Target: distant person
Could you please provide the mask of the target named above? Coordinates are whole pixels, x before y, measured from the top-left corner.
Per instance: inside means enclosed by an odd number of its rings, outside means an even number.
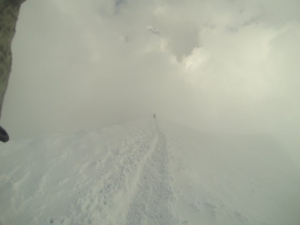
[[[19,13],[20,7],[25,0],[0,0],[0,118],[1,116],[2,109],[5,93],[7,89],[9,78],[11,70],[12,60],[11,46],[12,40],[15,34],[15,29]],[[5,129],[0,126],[0,141],[5,142],[9,141],[9,136],[5,130]]]
[[[153,114],[153,118],[155,119],[156,118],[156,114]]]

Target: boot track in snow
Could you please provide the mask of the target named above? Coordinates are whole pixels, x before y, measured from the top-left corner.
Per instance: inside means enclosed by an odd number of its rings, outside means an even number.
[[[166,147],[166,139],[160,131],[155,121],[153,124],[153,139],[151,145],[141,166],[141,172],[139,176],[136,189],[137,189],[136,193],[129,207],[127,218],[127,225],[153,224],[172,224],[173,217],[169,210],[168,201],[172,194],[169,184],[170,179],[168,169],[168,153]]]

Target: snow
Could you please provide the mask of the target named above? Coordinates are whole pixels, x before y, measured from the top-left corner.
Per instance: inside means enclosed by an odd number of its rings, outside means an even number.
[[[57,224],[63,225],[96,224],[119,225],[170,224],[241,225],[245,224],[262,225],[300,225],[300,179],[299,172],[274,139],[261,135],[236,135],[208,134],[162,119],[142,118],[137,120],[95,131],[83,131],[70,135],[54,135],[7,143],[0,146],[0,225]]]

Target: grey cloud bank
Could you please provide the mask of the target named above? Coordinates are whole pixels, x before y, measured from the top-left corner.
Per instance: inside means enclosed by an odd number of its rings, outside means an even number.
[[[50,1],[28,0],[22,7],[16,35],[13,44],[14,61],[10,82],[4,105],[2,122],[14,140],[54,133],[69,133],[83,129],[90,129],[115,124],[153,113],[204,130],[239,133],[265,133],[275,135],[282,140],[293,156],[298,156],[296,152],[300,145],[297,139],[300,127],[300,108],[298,103],[299,89],[300,28],[299,1],[199,1],[139,1],[135,0],[129,1],[64,1],[54,0]]]

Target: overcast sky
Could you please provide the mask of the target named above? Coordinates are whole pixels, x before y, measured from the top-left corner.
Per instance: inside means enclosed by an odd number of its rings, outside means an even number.
[[[294,150],[300,146],[297,139],[300,134],[300,87],[300,0],[269,0],[127,0],[27,0],[22,6],[17,27],[17,32],[13,42],[13,66],[8,91],[6,95],[1,123],[10,132],[11,140],[15,140],[55,133],[70,133],[85,129],[95,129],[127,121],[142,116],[156,114],[175,121],[204,130],[239,133],[267,133],[280,135]]]

